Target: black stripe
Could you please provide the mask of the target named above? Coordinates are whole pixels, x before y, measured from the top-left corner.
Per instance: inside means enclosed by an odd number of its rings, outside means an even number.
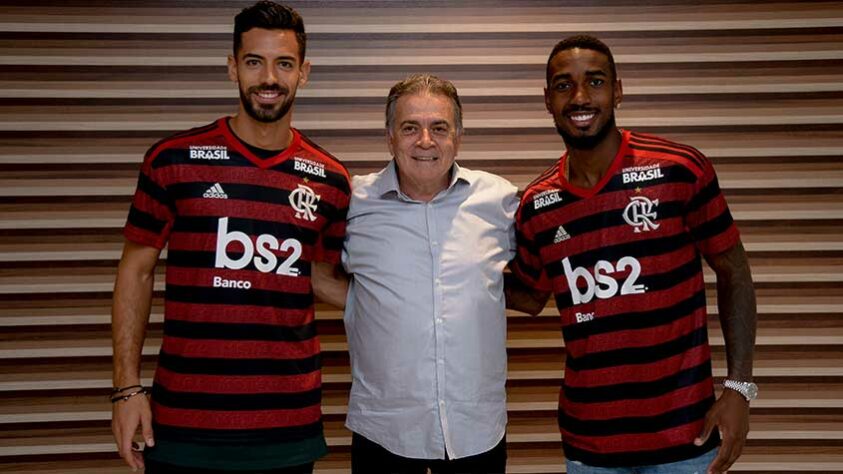
[[[297,239],[304,245],[314,245],[319,235],[316,231],[293,224],[271,221],[266,221],[257,219],[229,217],[227,227],[228,234],[235,231],[243,232],[252,236],[267,234],[274,236],[280,240],[292,237]],[[174,223],[173,232],[203,233],[212,234],[218,234],[220,218],[216,216],[180,216]]]
[[[648,310],[623,313],[599,318],[586,322],[567,326],[563,328],[564,340],[569,341],[574,341],[596,335],[617,331],[652,328],[664,325],[685,317],[706,305],[704,288],[691,296],[668,307]]]
[[[564,223],[564,227],[570,235],[583,235],[591,232],[618,226],[629,226],[623,218],[624,209],[605,210]],[[679,201],[668,201],[658,203],[658,220],[665,220],[682,216],[684,211],[684,203]],[[642,245],[651,245],[644,242],[653,242],[657,240],[681,238],[682,234],[645,241],[640,241],[610,246],[609,249],[618,249],[623,251],[616,254],[617,258],[629,254],[627,249],[638,248]],[[538,233],[535,238],[536,244],[541,248],[552,245],[558,227],[554,226]],[[595,255],[594,262],[600,259],[598,254],[607,255],[602,248],[600,252],[591,251],[579,255]],[[663,253],[659,251],[654,254]]]
[[[178,392],[168,390],[160,384],[154,384],[152,391],[152,397],[156,404],[169,408],[217,411],[239,411],[296,409],[308,407],[319,404],[321,400],[321,388],[295,393],[264,393],[242,394],[189,392]]]
[[[321,368],[321,358],[320,354],[301,359],[233,359],[211,358],[194,358],[168,354],[161,349],[159,356],[159,366],[173,372],[183,374],[253,376],[266,375],[270,376],[279,375],[298,375],[311,373]]]
[[[711,361],[707,360],[701,364],[655,381],[617,384],[594,387],[577,387],[563,386],[566,398],[577,403],[600,403],[627,400],[640,400],[658,397],[698,383],[708,379],[712,376]]]
[[[228,199],[234,199],[238,200],[284,206],[290,206],[289,198],[291,191],[281,189],[250,184],[242,184],[227,182],[222,175],[220,180],[211,182],[199,181],[193,181],[173,184],[168,188],[174,200],[202,198],[205,192],[212,186],[219,182]],[[317,214],[332,215],[337,213],[336,207],[321,198],[317,203]]]
[[[322,240],[322,247],[327,250],[334,251],[341,251],[343,247],[344,243],[344,237],[324,237]]]
[[[722,213],[716,217],[696,227],[691,229],[691,233],[695,241],[703,241],[727,231],[733,224],[733,219],[728,209],[724,209]]]
[[[592,269],[599,259],[614,262],[626,256],[634,255],[638,259],[666,254],[678,250],[691,243],[690,235],[684,231],[677,234],[668,236],[605,246],[578,254],[573,254],[568,257],[572,267],[584,267]],[[551,278],[564,273],[562,260],[548,263],[548,274]],[[542,233],[540,237],[543,241],[555,233],[555,228]],[[565,228],[571,235],[582,235],[582,232],[571,230],[566,223]],[[544,243],[538,242],[540,246]]]
[[[153,164],[153,168],[158,169],[173,166],[187,165],[192,166],[225,167],[255,168],[255,165],[232,148],[226,147],[226,152],[229,159],[210,159],[190,158],[189,142],[176,147],[164,149],[160,151]],[[197,142],[197,146],[205,146],[204,142]],[[220,171],[222,177],[225,171]]]
[[[169,319],[164,321],[164,335],[192,339],[210,339],[244,341],[284,341],[299,342],[311,339],[317,335],[315,322],[299,326],[285,326],[265,324],[221,323],[195,322]]]
[[[305,425],[266,429],[233,430],[183,428],[160,424],[153,420],[153,430],[157,439],[198,444],[229,446],[234,445],[258,445],[279,442],[293,442],[322,436],[323,430],[321,421]]]
[[[572,433],[583,436],[606,436],[645,433],[653,433],[688,424],[702,419],[715,400],[713,393],[711,396],[699,402],[654,416],[633,417],[593,420],[580,420],[567,415],[564,411],[560,410],[558,416],[559,426]]]
[[[536,269],[522,262],[520,255],[516,255],[516,257],[511,263],[517,271],[529,277],[534,281],[540,280],[541,276],[541,269]]]
[[[155,201],[159,203],[163,206],[171,206],[172,200],[167,190],[158,184],[149,177],[145,173],[141,172],[138,179],[137,189],[147,195]]]
[[[575,358],[569,353],[566,359],[566,365],[576,371],[594,370],[617,366],[621,360],[624,365],[633,365],[657,362],[670,357],[681,354],[693,348],[707,343],[707,327],[704,325],[690,333],[660,344],[644,347],[632,347],[592,353]]]
[[[626,191],[637,188],[646,189],[653,186],[662,186],[678,184],[692,184],[696,182],[698,178],[688,168],[675,164],[673,165],[658,168],[662,171],[662,177],[650,179],[639,182],[633,181],[626,183],[623,182],[623,172],[618,172],[611,178],[600,192],[602,194],[620,191]],[[661,215],[661,208],[659,213]]]
[[[193,251],[181,250],[170,250],[167,257],[167,265],[171,267],[202,269],[212,269],[216,268],[216,252]],[[303,257],[291,268],[297,268],[299,277],[311,277],[311,268]],[[243,252],[230,250],[227,250],[227,254],[230,259],[235,260],[239,259],[243,256]],[[279,265],[287,258],[276,254],[276,265],[270,272],[275,273]],[[252,258],[259,258],[261,262],[268,263],[264,257],[255,251]],[[245,268],[248,270],[256,270],[253,259]]]
[[[182,286],[168,283],[165,292],[165,300],[188,303],[203,304],[248,305],[273,307],[283,309],[306,309],[313,306],[313,297],[312,293],[301,294],[270,291],[253,288],[249,289],[200,287]]]
[[[708,184],[689,200],[686,206],[688,214],[696,211],[701,207],[712,200],[721,195],[721,190],[717,179],[715,176]]]
[[[156,235],[160,235],[167,224],[167,221],[158,220],[150,214],[140,210],[133,206],[129,209],[128,219],[128,223],[135,227],[155,233]]]
[[[590,466],[611,467],[649,466],[677,462],[698,457],[716,448],[720,442],[718,430],[714,430],[704,446],[695,446],[693,443],[661,449],[645,451],[635,451],[612,453],[591,452],[574,447],[563,441],[563,448],[567,459],[579,461]]]

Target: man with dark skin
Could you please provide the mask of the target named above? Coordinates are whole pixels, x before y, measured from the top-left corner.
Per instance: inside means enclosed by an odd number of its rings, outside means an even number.
[[[710,162],[696,149],[657,137],[616,128],[614,113],[624,96],[609,47],[591,36],[575,36],[557,43],[548,60],[544,102],[568,151],[558,162],[526,188],[516,219],[518,250],[506,288],[507,306],[537,315],[553,292],[561,317],[567,356],[565,377],[560,394],[559,423],[570,474],[586,473],[726,472],[741,454],[749,428],[749,403],[758,392],[751,380],[756,321],[755,297],[748,260]],[[706,327],[705,295],[700,255],[716,273],[719,316],[726,343],[728,373],[721,396],[715,400]]]

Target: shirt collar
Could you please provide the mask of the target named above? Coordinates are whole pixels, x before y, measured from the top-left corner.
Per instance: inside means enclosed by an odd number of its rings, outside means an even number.
[[[383,197],[387,194],[392,193],[403,195],[400,190],[396,164],[393,158],[380,173],[377,179],[377,183],[378,195]],[[471,178],[468,172],[460,167],[455,160],[452,166],[452,171],[450,181],[447,189],[449,190],[453,188],[457,182],[463,182],[467,184],[471,184]]]

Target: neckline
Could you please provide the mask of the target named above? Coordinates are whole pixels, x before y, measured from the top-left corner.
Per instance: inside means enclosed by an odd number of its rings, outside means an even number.
[[[613,176],[622,163],[623,159],[628,153],[629,130],[622,130],[622,139],[621,144],[610,166],[609,166],[599,182],[594,186],[590,188],[585,188],[572,184],[564,175],[564,171],[568,165],[569,153],[567,150],[560,158],[558,173],[558,180],[562,187],[577,196],[584,198],[589,198],[599,193]]]
[[[292,156],[295,151],[299,149],[301,141],[301,135],[295,128],[290,128],[293,137],[289,146],[274,156],[263,159],[257,156],[235,135],[228,122],[231,117],[223,117],[218,120],[218,123],[230,145],[240,154],[246,158],[256,166],[263,169],[274,167]]]

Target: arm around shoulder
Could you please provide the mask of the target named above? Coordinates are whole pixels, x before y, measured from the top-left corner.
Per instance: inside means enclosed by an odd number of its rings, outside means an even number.
[[[349,278],[339,265],[321,262],[312,262],[311,280],[314,294],[317,298],[338,308],[344,309],[349,285]]]

